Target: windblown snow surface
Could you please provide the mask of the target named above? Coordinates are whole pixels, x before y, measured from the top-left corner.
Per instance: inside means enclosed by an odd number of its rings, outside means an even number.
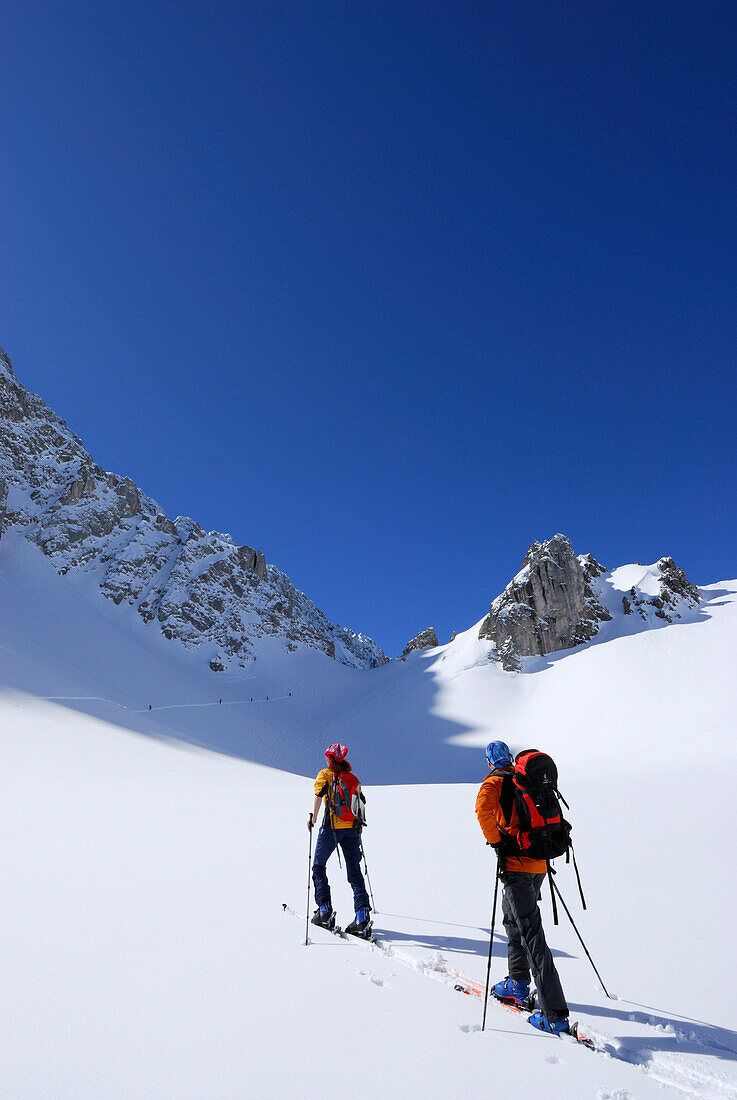
[[[103,600],[93,585],[59,577],[41,553],[10,530],[0,543],[0,735],[2,739],[2,1097],[167,1098],[318,1097],[337,1091],[363,1097],[510,1096],[631,1100],[661,1096],[737,1097],[735,961],[734,806],[737,787],[737,581],[703,588],[704,604],[675,624],[662,627],[622,613],[621,594],[635,585],[647,592],[653,570],[631,565],[600,579],[600,592],[614,614],[592,644],[525,663],[521,674],[503,673],[473,627],[449,644],[367,672],[344,668],[316,652],[278,653],[264,646],[248,673],[212,674],[176,643],[154,638],[131,611]],[[492,736],[506,739],[516,750],[536,744],[555,755],[571,814],[588,909],[582,912],[572,871],[562,864],[556,880],[613,999],[606,998],[564,913],[555,928],[545,892],[544,918],[571,1010],[597,1034],[603,1054],[534,1032],[523,1019],[491,1003],[485,1033],[480,1032],[482,1001],[453,990],[456,973],[484,982],[494,865],[474,818],[474,798],[486,771],[482,747]],[[328,742],[345,741],[368,796],[369,823],[364,841],[376,903],[375,928],[388,953],[314,929],[305,947],[303,923],[281,907],[306,912],[310,786]],[[344,923],[353,915],[344,871],[330,863],[336,909]],[[497,922],[491,980],[506,974],[504,928]]]

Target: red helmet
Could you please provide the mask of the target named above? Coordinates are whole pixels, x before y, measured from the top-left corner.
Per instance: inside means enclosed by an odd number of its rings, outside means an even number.
[[[347,755],[348,751],[347,747],[338,743],[330,745],[326,750],[325,753],[326,758],[333,757],[336,761],[340,762],[344,761]]]

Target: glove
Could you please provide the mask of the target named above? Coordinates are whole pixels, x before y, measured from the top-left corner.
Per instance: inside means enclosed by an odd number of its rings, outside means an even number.
[[[499,841],[491,845],[499,858],[503,859],[512,856],[518,856],[521,854],[518,844],[513,838],[502,835]]]
[[[313,819],[313,815],[314,814],[310,813],[308,819],[307,825],[308,829],[308,831],[312,831],[313,828],[315,823]]]

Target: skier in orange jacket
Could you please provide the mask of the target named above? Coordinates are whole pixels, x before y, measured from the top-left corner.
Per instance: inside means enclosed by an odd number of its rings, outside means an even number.
[[[508,977],[494,986],[491,992],[500,1000],[526,1008],[531,1007],[530,971],[534,977],[540,1009],[531,1014],[530,1023],[544,1031],[560,1032],[568,1030],[568,1008],[550,950],[545,939],[538,902],[548,865],[546,861],[522,856],[514,838],[519,831],[519,820],[515,809],[511,778],[514,768],[513,758],[508,746],[502,741],[493,741],[487,746],[486,755],[491,772],[481,785],[476,800],[476,814],[485,839],[495,850],[500,866],[500,878],[503,884],[502,913],[508,940]]]

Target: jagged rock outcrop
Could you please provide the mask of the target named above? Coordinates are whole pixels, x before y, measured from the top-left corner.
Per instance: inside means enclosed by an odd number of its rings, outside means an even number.
[[[604,575],[607,571],[606,567],[602,565],[589,553],[588,554],[579,556],[578,560],[584,575],[585,583],[590,585],[592,581]]]
[[[407,656],[410,652],[438,646],[439,642],[434,628],[431,627],[419,632],[404,648],[402,656]]]
[[[267,563],[263,552],[235,544],[230,536],[206,531],[191,518],[172,519],[128,478],[105,471],[94,462],[81,441],[39,397],[28,392],[16,378],[8,357],[0,348],[0,534],[13,525],[44,552],[61,574],[83,571],[96,575],[101,592],[116,604],[133,606],[146,623],[157,623],[163,634],[191,648],[203,648],[211,668],[218,670],[254,659],[256,639],[268,635],[282,638],[287,649],[309,646],[353,667],[376,667],[387,659],[371,639],[332,622],[277,568]]]
[[[691,608],[698,606],[701,601],[701,595],[698,588],[686,578],[685,572],[676,565],[672,557],[668,556],[660,559],[657,565],[661,574],[661,597],[663,601],[665,610],[676,611],[678,604],[682,599]]]
[[[623,611],[627,615],[637,613],[644,622],[651,614],[669,624],[681,618],[683,610],[692,610],[700,605],[701,595],[697,587],[686,578],[685,572],[676,565],[672,557],[668,556],[660,559],[655,566],[657,590],[654,594],[633,586],[628,595],[622,596]],[[648,569],[647,574],[652,577],[652,569]]]
[[[558,533],[546,543],[534,542],[529,548],[521,570],[510,583],[502,594],[493,601],[488,615],[481,625],[479,638],[493,641],[503,667],[508,670],[519,669],[521,657],[546,654],[579,645],[595,636],[601,622],[612,618],[609,612],[597,599],[591,587],[591,580],[606,571],[589,555],[581,562],[575,557],[570,540]]]

